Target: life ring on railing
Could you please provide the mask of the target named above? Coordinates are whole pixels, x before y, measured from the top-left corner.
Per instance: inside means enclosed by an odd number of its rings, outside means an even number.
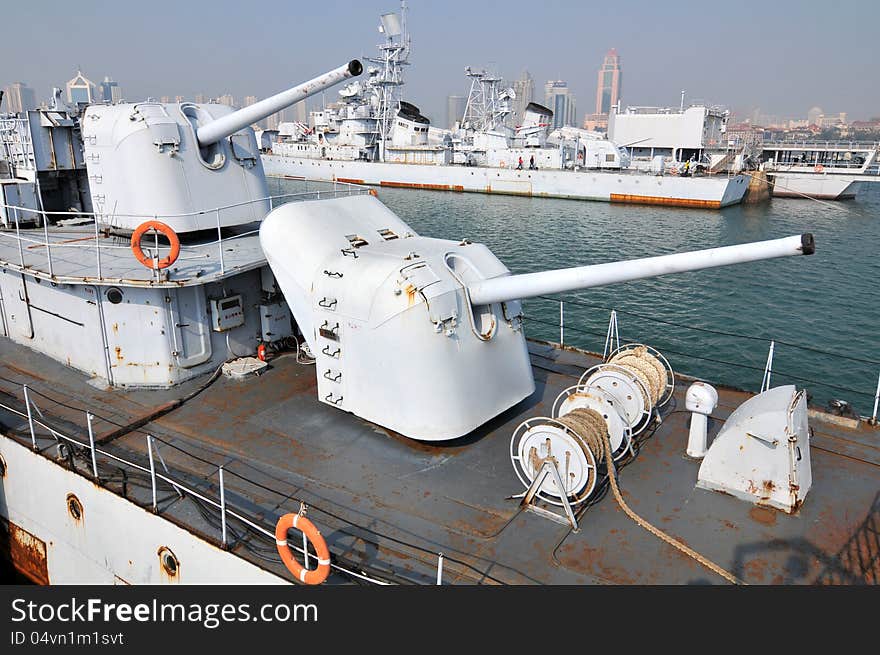
[[[820,164],[817,164],[814,169],[816,173],[822,173],[824,170],[824,166]]]
[[[277,548],[282,561],[290,572],[301,582],[311,585],[318,585],[325,581],[330,571],[330,557],[326,542],[312,522],[299,514],[290,513],[283,516],[277,521],[275,534]],[[314,546],[318,560],[318,568],[311,570],[307,569],[296,560],[288,546],[287,533],[291,528],[297,528],[305,534],[309,542]]]
[[[146,221],[138,226],[132,235],[131,240],[131,248],[134,255],[139,262],[148,269],[163,269],[172,265],[178,258],[180,251],[180,242],[178,236],[171,227],[159,221]],[[168,255],[162,259],[148,258],[141,247],[141,240],[145,233],[150,230],[154,230],[165,236],[168,240],[170,244],[170,251]]]
[[[375,197],[378,197],[378,194],[376,190],[374,189],[370,189],[369,191],[369,195],[371,195]]]

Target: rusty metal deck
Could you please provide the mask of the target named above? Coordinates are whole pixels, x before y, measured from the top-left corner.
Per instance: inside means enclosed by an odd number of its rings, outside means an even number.
[[[227,501],[272,525],[279,514],[300,508],[296,499],[304,499],[334,554],[351,564],[418,582],[432,582],[436,572],[436,553],[445,553],[444,582],[701,584],[722,582],[713,574],[639,527],[623,514],[610,494],[582,513],[579,533],[519,508],[519,503],[506,497],[523,491],[507,458],[511,432],[525,417],[547,415],[557,394],[596,361],[588,354],[529,342],[537,389],[533,395],[466,438],[442,445],[416,443],[316,401],[314,368],[298,364],[292,356],[277,357],[263,376],[240,381],[221,378],[182,407],[105,446],[128,457],[145,458],[144,430],[189,453],[164,445],[160,449],[170,468],[205,489],[216,489],[217,466],[224,465]],[[686,381],[664,409],[662,425],[643,443],[637,459],[620,471],[620,486],[635,512],[750,583],[876,583],[880,578],[880,431],[867,425],[851,428],[811,418],[813,487],[799,512],[791,516],[695,487],[699,463],[684,457],[688,417],[683,400]],[[39,399],[43,413],[72,431],[81,430],[78,408],[87,408],[115,422],[128,423],[198,386],[199,380],[173,390],[128,392],[95,389],[80,374],[4,339],[0,339],[0,392],[17,395],[16,384],[25,383],[69,407]],[[161,514],[215,540],[217,527],[189,500],[164,492],[160,504]],[[270,570],[284,572],[272,545],[242,531],[234,551]],[[712,438],[730,412],[750,394],[720,387],[720,403],[708,428]],[[144,504],[148,491],[131,484],[117,490]],[[18,417],[0,415],[9,432],[27,430]],[[115,427],[105,422],[98,435],[111,433]]]

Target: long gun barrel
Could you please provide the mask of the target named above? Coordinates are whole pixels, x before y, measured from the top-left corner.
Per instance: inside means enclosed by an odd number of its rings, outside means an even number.
[[[322,91],[344,80],[361,74],[363,68],[360,61],[354,60],[318,77],[224,116],[198,128],[197,137],[200,144],[206,146],[219,141],[247,126],[257,122],[306,98]]]
[[[815,244],[812,234],[806,234],[777,239],[647,258],[533,273],[505,276],[484,280],[468,286],[471,303],[481,305],[607,285],[645,278],[794,255],[807,255],[815,253]]]

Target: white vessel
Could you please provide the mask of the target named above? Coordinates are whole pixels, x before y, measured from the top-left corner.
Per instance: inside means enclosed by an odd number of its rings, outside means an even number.
[[[835,200],[853,199],[862,187],[871,183],[880,183],[880,143],[844,141],[790,142],[765,142],[762,146],[761,160],[767,173],[774,181],[773,196],[800,198],[807,197]]]
[[[310,125],[283,124],[261,156],[267,175],[298,179],[314,179],[391,187],[562,198],[687,207],[719,208],[740,202],[748,188],[748,176],[704,170],[681,176],[677,166],[631,167],[629,150],[597,134],[569,126],[550,133],[552,111],[533,102],[528,106],[521,125],[511,128],[505,125],[516,92],[504,86],[500,77],[490,72],[466,68],[471,87],[464,115],[455,130],[434,129],[416,106],[402,100],[403,68],[407,64],[410,47],[404,12],[382,16],[382,30],[386,37],[378,58],[368,59],[367,79],[350,84],[339,92],[338,101],[311,115]]]

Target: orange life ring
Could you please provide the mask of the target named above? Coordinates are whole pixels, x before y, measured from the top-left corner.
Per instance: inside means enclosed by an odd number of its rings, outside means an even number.
[[[326,542],[312,522],[299,514],[290,513],[283,516],[277,521],[275,534],[277,548],[282,561],[288,569],[297,579],[306,584],[313,585],[321,584],[327,579],[330,569],[330,557]],[[309,542],[314,546],[318,559],[318,568],[311,570],[307,569],[295,559],[287,541],[287,532],[292,528],[297,528],[305,534]]]
[[[148,269],[163,269],[172,265],[178,258],[180,251],[180,241],[174,230],[167,225],[159,221],[146,221],[138,226],[132,235],[131,240],[131,247],[134,255],[139,262]],[[141,239],[148,230],[155,230],[163,235],[169,240],[170,246],[170,251],[168,255],[162,259],[148,258],[145,254],[141,246]]]
[[[375,197],[378,197],[378,194],[376,190],[374,189],[370,189],[369,192],[369,194]]]
[[[820,164],[819,164],[815,166],[815,172],[820,173],[824,171],[824,166]]]

